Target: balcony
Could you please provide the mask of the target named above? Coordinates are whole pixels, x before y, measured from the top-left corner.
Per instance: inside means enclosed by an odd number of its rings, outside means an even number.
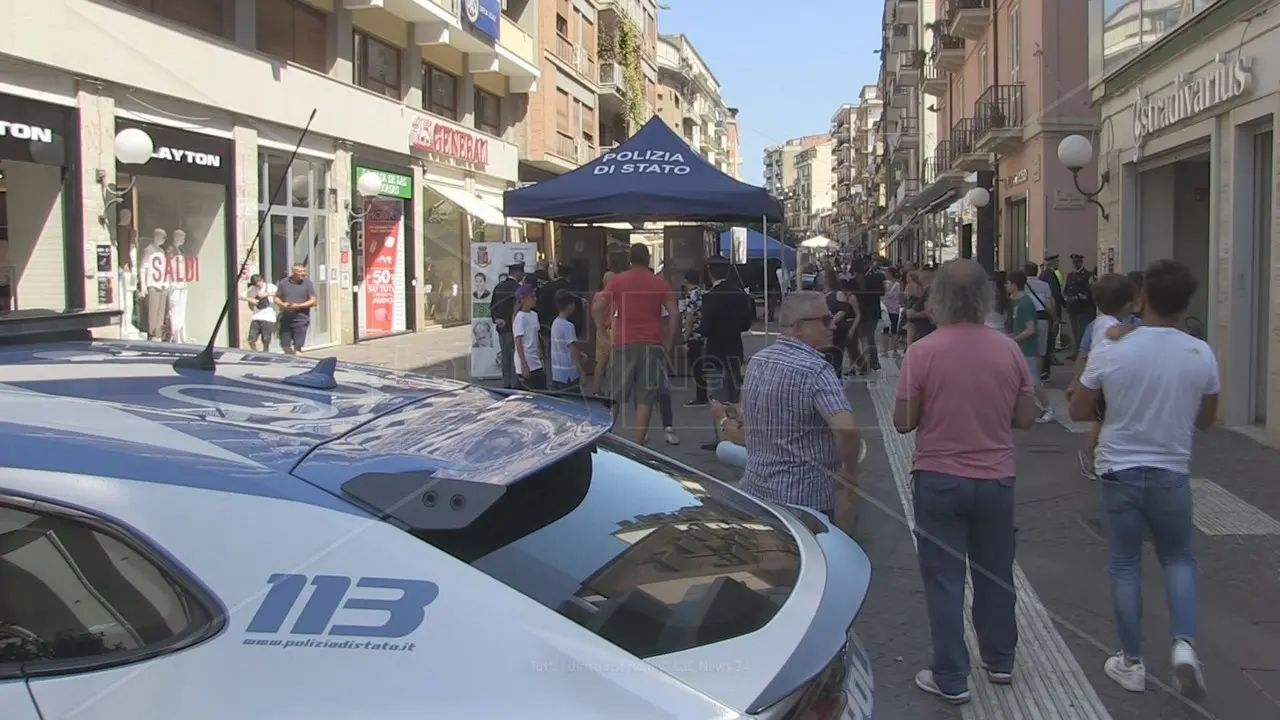
[[[978,40],[982,39],[991,20],[991,0],[949,0],[946,15],[946,26],[949,35],[971,40]]]
[[[500,44],[517,57],[533,66],[538,66],[535,44],[532,37],[517,24],[505,15],[500,17]],[[450,0],[437,0],[441,2],[447,2]]]
[[[993,85],[983,92],[975,104],[974,131],[975,147],[980,151],[999,154],[1008,154],[1016,150],[1023,144],[1023,84],[1005,85]]]
[[[920,136],[920,126],[918,118],[912,117],[903,117],[899,121],[895,132],[891,139],[894,151],[914,150],[919,148]]]
[[[563,133],[557,133],[555,137],[555,145],[552,151],[558,157],[574,165],[580,164],[578,151],[579,145],[577,141],[572,137]]]
[[[944,98],[948,90],[948,77],[941,72],[935,62],[931,61],[927,61],[921,74],[921,80],[920,85],[923,93],[937,98]]]
[[[941,34],[935,34],[930,58],[935,66],[942,72],[952,74],[962,72],[965,61],[966,44],[963,38],[951,35]]]
[[[896,196],[898,206],[908,206],[912,201],[920,192],[920,181],[916,178],[908,178],[899,182],[897,189]]]
[[[625,111],[627,93],[623,69],[619,64],[612,62],[601,62],[598,67],[598,83],[600,87],[599,97],[602,105],[612,109],[617,112]]]
[[[576,73],[589,83],[597,80],[598,74],[595,58],[591,57],[582,47],[576,46],[564,36],[557,34],[554,41],[552,53],[561,66]]]
[[[963,118],[953,126],[950,137],[952,154],[952,167],[967,172],[973,172],[990,169],[990,162],[988,156],[977,148],[975,144],[974,122],[972,118]]]
[[[913,21],[919,18],[919,0],[897,0],[895,17],[901,21]]]
[[[892,26],[889,33],[889,50],[892,52],[902,52],[914,49],[912,26],[900,23]]]
[[[895,83],[890,100],[890,107],[898,109],[904,109],[910,107],[914,98],[914,91],[911,85]]]
[[[899,83],[910,86],[916,85],[919,81],[921,71],[925,63],[926,54],[918,50],[912,50],[898,53],[897,63],[898,67],[897,78]]]

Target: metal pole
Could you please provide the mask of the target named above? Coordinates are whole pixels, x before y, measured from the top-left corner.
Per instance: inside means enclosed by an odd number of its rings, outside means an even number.
[[[770,272],[768,268],[768,247],[767,224],[767,216],[762,216],[762,241],[764,248],[764,311],[765,316],[764,321],[764,337],[766,346],[768,345],[769,329],[769,295],[768,288]]]

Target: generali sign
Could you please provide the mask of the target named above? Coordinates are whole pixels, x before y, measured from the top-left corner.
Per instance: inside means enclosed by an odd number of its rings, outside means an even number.
[[[425,117],[415,118],[410,134],[410,147],[418,150],[450,157],[472,164],[489,165],[489,139],[478,134]]]

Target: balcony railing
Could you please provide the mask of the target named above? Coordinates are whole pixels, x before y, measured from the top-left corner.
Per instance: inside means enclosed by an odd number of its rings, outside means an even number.
[[[936,165],[942,173],[951,166],[953,157],[952,143],[948,140],[944,140],[937,143],[933,157]]]
[[[558,59],[572,66],[576,66],[575,55],[576,47],[566,38],[557,33],[553,52]]]
[[[972,118],[963,118],[952,127],[950,138],[953,162],[959,156],[973,153],[975,136],[974,131],[974,123]]]
[[[917,134],[920,130],[919,119],[915,117],[902,117],[897,124],[897,132],[899,135],[910,134]]]
[[[554,153],[564,159],[573,162],[579,162],[578,153],[578,146],[573,137],[557,132]]]
[[[975,140],[994,130],[1021,128],[1023,124],[1023,84],[1011,84],[1009,85],[993,85],[983,92],[975,104],[974,133]]]
[[[625,87],[625,83],[621,67],[617,63],[611,62],[606,62],[599,65],[599,85],[606,90],[611,90],[619,94],[624,94]]]
[[[966,46],[964,38],[945,34],[935,34],[933,44],[931,56],[935,59],[939,52],[951,50],[964,50]]]

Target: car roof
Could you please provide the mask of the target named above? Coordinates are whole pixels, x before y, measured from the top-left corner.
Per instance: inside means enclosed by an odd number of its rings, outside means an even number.
[[[375,453],[389,457],[412,452],[415,468],[400,462],[394,471],[450,469],[455,477],[483,468],[503,478],[502,468],[530,470],[530,456],[545,456],[545,439],[566,433],[581,440],[608,427],[600,409],[553,398],[502,393],[460,381],[358,365],[338,364],[333,374],[336,388],[318,389],[286,384],[285,379],[313,370],[318,360],[227,349],[217,351],[215,371],[177,369],[172,361],[197,350],[162,342],[98,341],[0,347],[0,403],[8,410],[0,420],[0,453],[4,465],[71,473],[102,475],[325,504],[337,509],[356,510],[345,501],[317,497],[302,479],[289,475],[323,445],[325,461],[337,463]],[[494,414],[538,420],[514,435],[509,428],[499,433],[491,419]],[[342,477],[329,472],[319,485],[331,496],[341,496]],[[447,457],[450,448],[473,447],[463,458]],[[390,421],[401,410],[412,421]]]

